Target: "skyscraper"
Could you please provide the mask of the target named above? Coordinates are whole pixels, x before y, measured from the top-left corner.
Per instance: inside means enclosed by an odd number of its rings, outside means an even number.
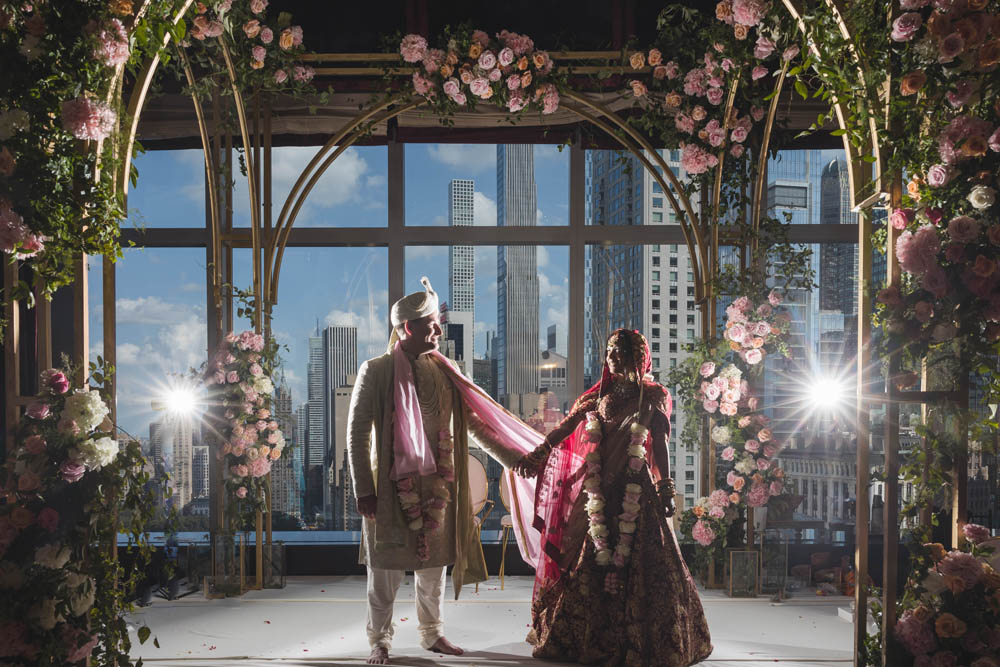
[[[179,512],[193,499],[194,467],[193,423],[190,417],[167,414],[158,420],[150,424],[150,452],[158,470],[162,470],[170,476],[171,502]]]
[[[700,336],[700,314],[695,305],[695,287],[686,249],[674,245],[600,246],[588,247],[590,287],[588,318],[591,366],[584,371],[594,381],[600,378],[607,334],[619,327],[637,329],[645,334],[650,344],[654,377],[663,381],[667,372],[686,357],[682,346]],[[589,180],[588,203],[592,224],[615,225],[645,225],[676,224],[676,218],[660,186],[637,158],[612,151],[589,151],[587,155]],[[676,411],[671,420],[671,467],[678,491],[684,494],[686,508],[696,500],[699,461],[695,453],[678,448],[679,434],[683,428],[683,415]],[[687,178],[679,166],[679,154],[675,151],[662,153],[668,164],[682,182]]]
[[[283,373],[275,392],[273,416],[286,440],[286,451],[280,459],[274,462],[272,469],[272,510],[300,518],[302,517],[301,494],[299,475],[296,469],[293,455],[297,428],[296,419],[292,412],[292,395]]]
[[[315,334],[308,339],[309,358],[307,364],[307,401],[305,405],[305,444],[304,459],[305,489],[304,510],[308,518],[316,512],[322,510],[324,499],[323,483],[324,473],[323,468],[326,458],[329,428],[329,413],[326,409],[328,392],[326,378],[327,362],[324,354],[323,337],[317,324]]]
[[[539,289],[537,269],[537,249],[532,246],[499,246],[497,250],[498,263],[497,278],[498,295],[497,336],[497,385],[500,401],[507,407],[522,414],[533,409],[534,405],[522,405],[521,396],[537,393],[539,341]],[[497,226],[537,226],[537,188],[534,177],[534,158],[533,145],[497,145]]]
[[[472,363],[474,356],[475,290],[474,247],[466,245],[452,245],[449,249],[449,293],[446,337],[455,341],[455,356],[465,374],[471,376],[473,372]],[[449,226],[472,226],[474,222],[474,180],[454,179],[449,184]]]

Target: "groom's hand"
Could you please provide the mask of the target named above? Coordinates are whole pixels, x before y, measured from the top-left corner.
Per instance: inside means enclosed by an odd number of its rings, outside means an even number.
[[[357,501],[358,512],[363,516],[369,519],[374,519],[376,514],[377,504],[377,496],[373,494],[364,497],[358,498]]]
[[[518,475],[525,478],[535,477],[538,473],[538,466],[532,459],[531,453],[524,456],[516,463],[512,469]]]

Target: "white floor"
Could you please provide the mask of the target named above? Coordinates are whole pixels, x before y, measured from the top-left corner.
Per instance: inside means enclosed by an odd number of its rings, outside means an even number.
[[[133,657],[156,666],[282,665],[312,667],[362,664],[369,650],[365,636],[364,577],[295,577],[281,590],[252,591],[240,598],[209,600],[197,593],[173,602],[156,597],[153,604],[136,612],[131,620],[134,625],[148,624],[160,645],[156,649],[152,638],[141,646],[133,636]],[[702,665],[752,667],[778,664],[782,667],[800,667],[852,663],[851,625],[838,617],[837,607],[849,604],[846,597],[816,597],[805,591],[778,605],[763,597],[756,599],[730,599],[719,591],[706,591],[702,595],[716,650]],[[392,664],[431,667],[435,665],[482,667],[515,667],[523,665],[553,665],[557,663],[531,659],[529,646],[523,640],[528,628],[532,579],[525,577],[506,578],[504,591],[495,578],[480,586],[478,594],[472,588],[464,589],[460,600],[445,603],[446,636],[467,651],[460,657],[439,656],[418,648],[411,575],[403,582],[398,599]]]

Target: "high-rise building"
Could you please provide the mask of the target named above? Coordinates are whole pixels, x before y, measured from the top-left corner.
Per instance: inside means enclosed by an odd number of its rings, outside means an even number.
[[[158,420],[150,424],[150,450],[157,470],[169,475],[169,486],[171,490],[171,503],[180,512],[193,498],[194,451],[193,442],[193,421],[190,417],[167,414]]]
[[[523,395],[536,395],[538,379],[539,325],[538,321],[539,301],[539,287],[537,269],[537,249],[532,246],[499,246],[497,250],[498,263],[497,278],[498,295],[497,336],[497,382],[500,401],[511,410],[522,415],[533,409],[534,405],[524,405]],[[534,150],[532,145],[497,145],[497,226],[537,226],[537,188],[534,176]]]
[[[856,244],[822,244],[820,251],[820,308],[824,310],[836,310],[848,317],[857,313],[857,277],[858,257]],[[846,160],[842,156],[832,160],[823,168],[820,184],[820,224],[857,224],[857,215],[852,210]]]
[[[356,374],[351,372],[342,385],[335,389],[333,411],[336,430],[334,437],[335,444],[330,472],[331,500],[330,514],[332,521],[331,530],[346,530],[348,509],[354,504],[353,489],[350,483],[350,474],[349,467],[345,468],[347,460],[346,442],[347,438],[348,413]],[[347,486],[343,485],[346,478]]]
[[[272,510],[299,518],[302,517],[301,491],[299,473],[296,469],[294,456],[297,425],[295,416],[292,411],[292,394],[283,373],[275,390],[273,416],[286,440],[286,450],[282,457],[273,463],[271,476],[272,492]]]
[[[605,355],[605,341],[610,332],[620,327],[636,329],[645,334],[650,344],[653,376],[665,381],[667,372],[685,358],[684,345],[700,336],[700,312],[695,305],[695,285],[686,249],[675,245],[651,245],[641,246],[593,246],[589,248],[590,289],[588,317],[590,365],[584,373],[595,382],[599,379]],[[658,183],[636,157],[612,151],[589,151],[587,155],[589,181],[588,202],[592,225],[645,225],[676,224],[676,217]],[[698,493],[699,456],[678,446],[684,416],[676,411],[671,418],[671,467],[678,491],[685,495],[685,507],[690,507]],[[677,150],[661,154],[682,183],[687,177],[681,168]]]
[[[327,457],[329,425],[329,414],[326,409],[328,403],[327,362],[324,352],[323,337],[317,324],[315,335],[311,336],[308,341],[309,356],[307,366],[307,392],[305,436],[305,516],[311,518],[317,511],[322,512],[324,498],[323,483],[324,473],[323,468]]]
[[[474,247],[465,245],[451,245],[449,251],[449,302],[451,311],[474,312],[475,293],[474,274]],[[449,226],[472,226],[474,222],[474,181],[456,179],[449,182]]]
[[[193,447],[192,468],[192,496],[194,499],[201,498],[207,498],[209,495],[209,447],[204,445],[197,445]]]

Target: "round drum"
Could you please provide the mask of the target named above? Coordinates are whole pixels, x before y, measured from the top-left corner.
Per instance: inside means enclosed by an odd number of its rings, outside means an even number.
[[[473,512],[475,516],[481,511],[488,498],[488,483],[486,470],[482,462],[470,454],[468,457],[468,473],[470,485],[470,495]]]
[[[510,513],[511,503],[511,494],[510,487],[511,481],[510,477],[513,473],[510,471],[505,470],[501,476],[500,493],[500,499],[506,511]]]

